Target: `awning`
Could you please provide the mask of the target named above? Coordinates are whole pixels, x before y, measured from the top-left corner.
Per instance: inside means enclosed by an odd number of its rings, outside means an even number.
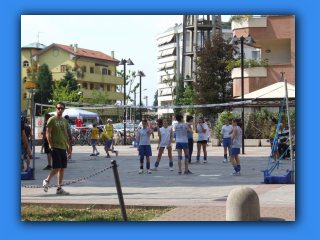
[[[160,64],[158,65],[158,69],[159,71],[165,68],[165,63]]]
[[[85,110],[74,108],[66,108],[63,113],[63,117],[67,115],[70,117],[68,118],[80,118],[78,117],[87,118],[94,118],[99,117],[99,115],[98,113],[90,112]],[[51,112],[48,114],[52,114],[56,115],[56,112]]]
[[[174,61],[170,61],[172,62],[167,62],[165,66],[167,68],[172,68],[174,65]]]

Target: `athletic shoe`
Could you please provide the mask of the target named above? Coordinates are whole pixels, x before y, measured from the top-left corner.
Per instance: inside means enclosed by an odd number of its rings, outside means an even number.
[[[240,176],[242,174],[239,172],[235,172],[230,175],[234,176]]]
[[[279,164],[282,164],[282,161],[279,161]]]
[[[204,164],[208,163],[207,160],[204,160]]]
[[[157,167],[153,167],[155,168],[151,168],[152,171],[157,171]]]
[[[99,151],[95,156],[96,156],[100,155]]]
[[[75,163],[76,160],[67,159],[69,160],[66,162],[71,163]]]
[[[174,171],[175,170],[171,167],[170,166],[170,171]]]
[[[230,162],[230,157],[228,157],[228,162]]]
[[[275,163],[277,162],[273,160],[271,163]]]
[[[115,151],[116,156],[118,156],[119,151]]]
[[[45,180],[43,180],[43,186],[44,190],[43,188],[44,192],[46,192],[48,191],[49,182],[48,182]]]
[[[193,171],[192,173],[189,169],[188,171],[184,171],[184,174],[193,174]]]
[[[177,149],[172,150],[175,151],[177,151]]]
[[[150,174],[153,172],[149,169],[147,169],[147,173]]]
[[[105,158],[110,158],[112,157],[108,154]]]
[[[52,167],[48,165],[42,170],[52,170]]]
[[[41,150],[40,153],[43,154],[43,150]]]
[[[93,153],[89,156],[95,156],[97,155]]]
[[[139,171],[139,174],[143,174],[143,170],[141,168]]]
[[[56,190],[56,194],[61,195],[67,195],[70,193],[66,191],[65,190],[61,188]]]
[[[197,164],[201,162],[198,160],[194,163],[198,163]]]
[[[223,163],[227,163],[228,161],[228,159],[226,157],[223,161]]]
[[[183,172],[179,171],[178,174],[181,175],[181,173]]]

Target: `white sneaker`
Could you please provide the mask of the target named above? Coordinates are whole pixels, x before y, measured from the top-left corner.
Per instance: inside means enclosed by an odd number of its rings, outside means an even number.
[[[143,169],[140,169],[139,172],[139,174],[143,174]]]
[[[279,161],[279,164],[282,164],[282,161]]]
[[[175,170],[171,167],[170,166],[170,171],[174,171]]]
[[[228,161],[229,160],[225,158],[223,161],[223,163],[227,163]]]
[[[149,169],[147,169],[147,173],[150,174],[153,172]]]
[[[43,180],[43,184],[44,190],[43,188],[44,192],[46,192],[48,191],[49,182],[48,182],[45,180]]]
[[[196,162],[197,164],[201,162],[199,161],[198,159]]]
[[[234,176],[240,176],[242,174],[239,172],[235,172],[230,175]]]
[[[207,160],[204,160],[204,164],[208,163],[207,162]]]
[[[115,153],[117,157],[119,152],[117,151],[115,151],[115,152]]]
[[[157,167],[153,167],[155,168],[151,168],[152,171],[157,171]]]
[[[56,190],[56,194],[61,195],[67,195],[70,193],[66,191],[63,189],[61,187],[58,191],[58,189]]]
[[[228,162],[230,162],[230,157],[228,157]]]

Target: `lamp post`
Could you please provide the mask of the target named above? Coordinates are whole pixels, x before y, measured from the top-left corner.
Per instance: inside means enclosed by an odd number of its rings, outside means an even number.
[[[138,69],[138,74],[136,74],[136,76],[140,76],[140,86],[139,84],[140,88],[140,105],[141,107],[142,102],[141,97],[142,90],[141,89],[142,86],[141,81],[141,77],[146,77],[146,76],[143,71],[139,71]],[[142,109],[140,108],[140,121],[142,121]]]
[[[233,38],[230,43],[231,44],[237,45],[239,41],[241,44],[241,100],[243,103],[244,99],[244,83],[243,74],[244,68],[243,61],[244,63],[243,45],[245,40],[247,44],[254,44],[256,43],[250,35],[250,33],[246,38],[242,36],[239,38],[238,39],[235,35]],[[246,153],[244,151],[244,106],[243,104],[241,105],[242,109],[242,120],[241,120],[243,125],[242,144],[242,154]]]
[[[135,107],[134,118],[134,130],[135,128],[135,124],[136,118],[135,120],[136,114],[136,109]],[[137,105],[136,102],[136,93],[134,90],[134,104]],[[146,89],[141,90],[144,91],[148,89]],[[141,91],[137,93],[140,93],[141,96]],[[141,114],[141,110],[140,108],[140,112]],[[141,119],[140,120],[141,122]]]
[[[129,65],[133,65],[135,64],[131,61],[130,57],[128,60],[122,59],[119,64],[120,65],[124,65],[124,105],[126,105],[126,64]],[[124,109],[124,145],[126,145],[126,128],[127,114],[127,110],[125,106]]]
[[[144,99],[146,99],[146,104],[147,114],[148,112],[148,96],[144,96]]]

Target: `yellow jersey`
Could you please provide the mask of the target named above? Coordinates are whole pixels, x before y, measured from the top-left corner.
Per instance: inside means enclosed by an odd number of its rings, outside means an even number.
[[[270,131],[270,137],[273,138],[275,137],[276,130],[276,126],[271,126]]]
[[[98,129],[94,127],[94,128],[91,129],[91,139],[98,139],[98,135],[99,131]]]
[[[111,137],[107,134],[103,132],[100,134],[100,138],[103,138],[104,141],[107,142],[111,140]]]
[[[114,128],[113,125],[109,125],[109,124],[105,126],[106,133],[107,133],[109,137],[110,135],[110,138],[113,138],[113,132]]]

